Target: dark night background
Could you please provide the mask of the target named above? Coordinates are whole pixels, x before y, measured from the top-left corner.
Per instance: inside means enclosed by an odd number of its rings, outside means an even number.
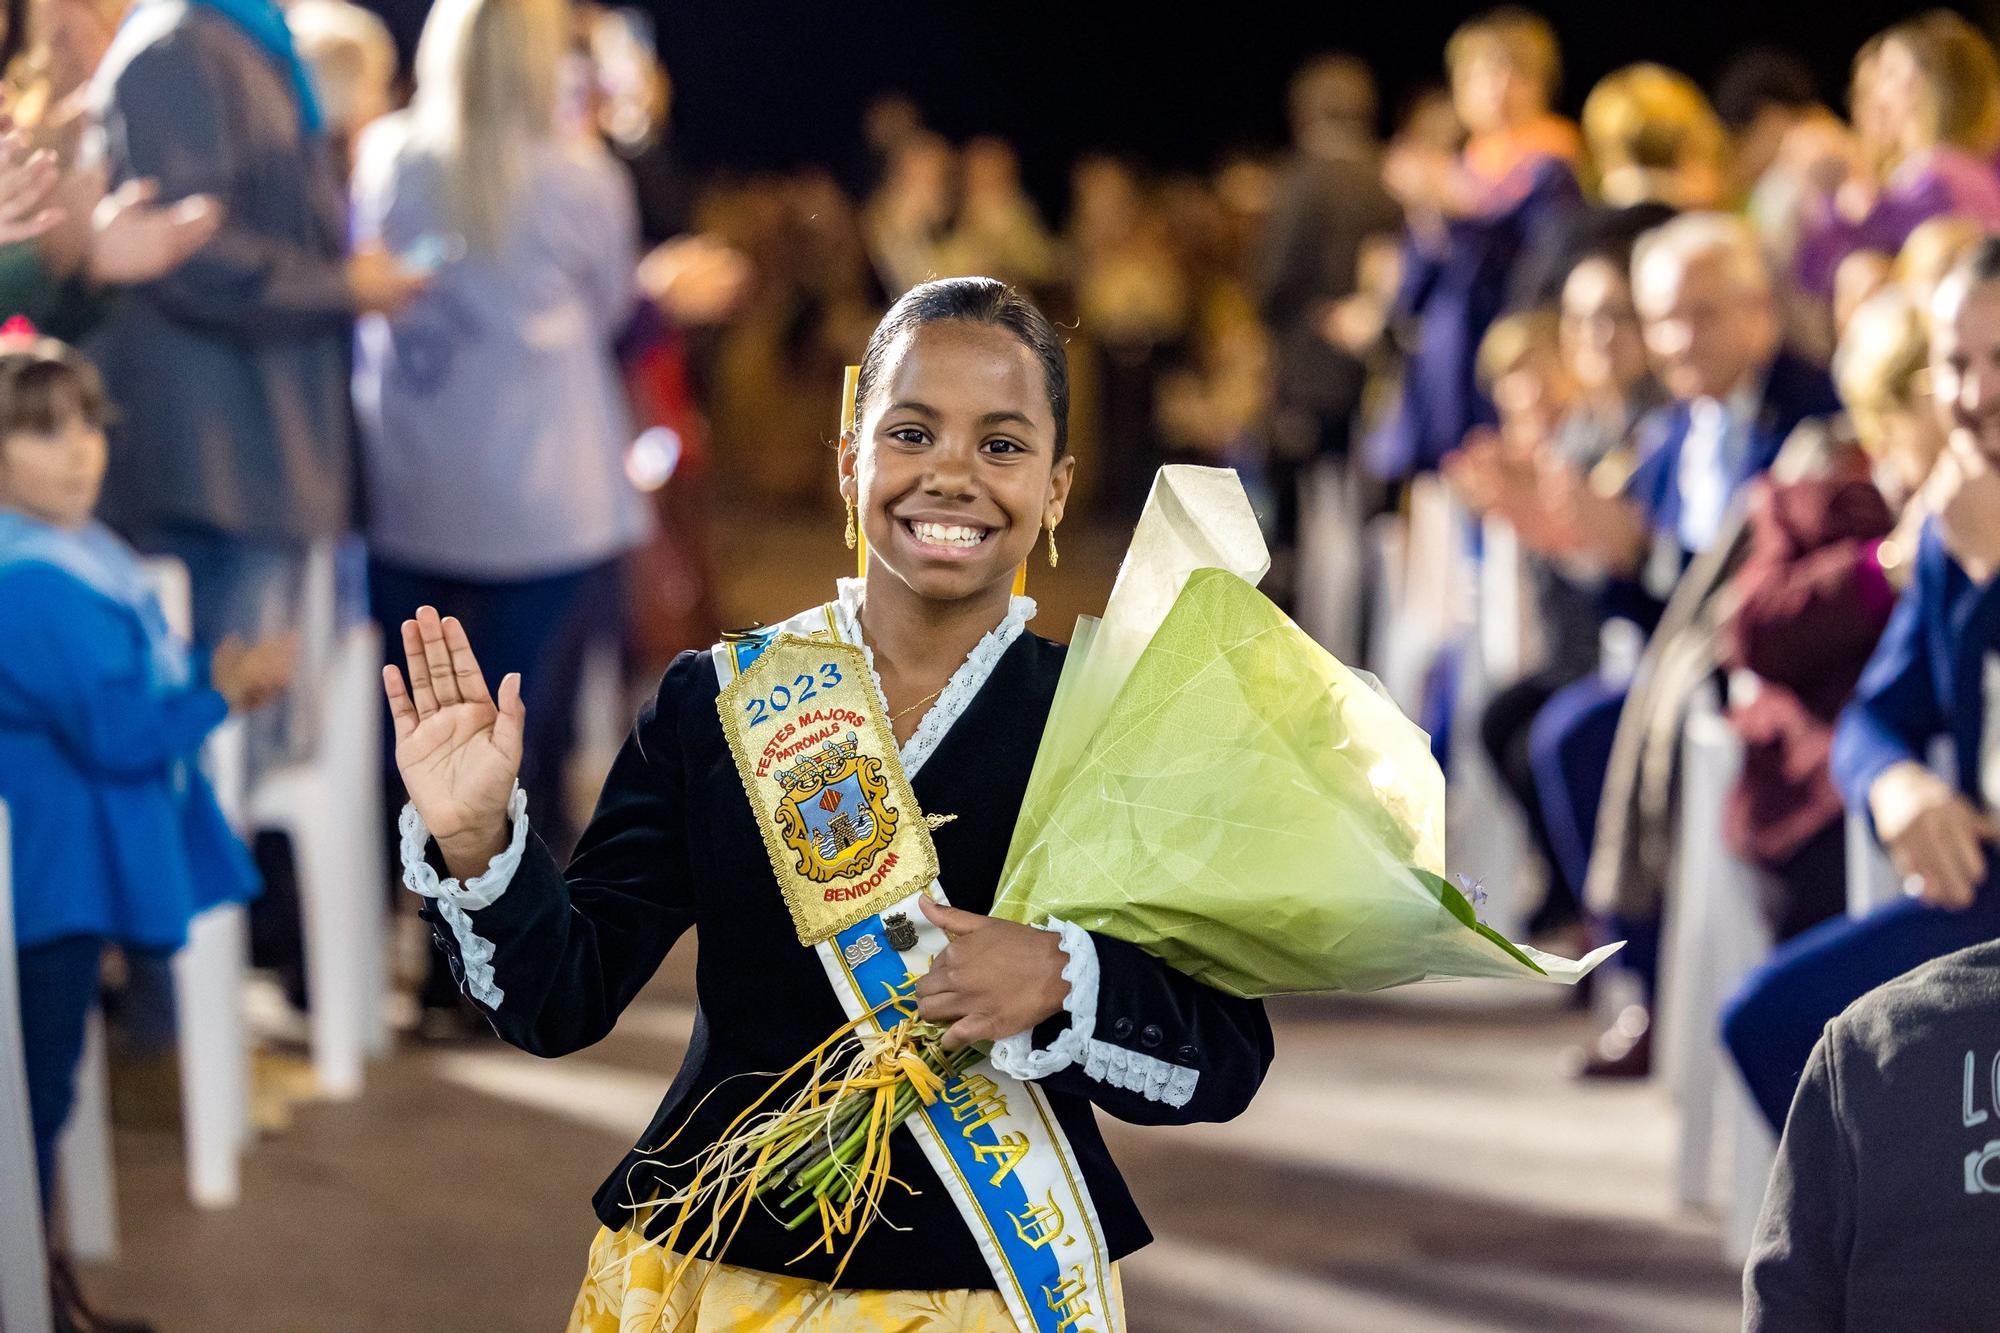
[[[1021,148],[1030,183],[1044,200],[1062,198],[1067,164],[1080,151],[1101,148],[1131,153],[1158,166],[1204,167],[1233,146],[1274,146],[1284,137],[1283,92],[1286,78],[1303,57],[1324,50],[1351,50],[1371,60],[1382,79],[1389,110],[1412,89],[1440,79],[1443,41],[1458,22],[1490,5],[1429,0],[1365,0],[1318,4],[1006,3],[894,0],[650,0],[662,51],[675,80],[674,133],[683,157],[696,168],[746,168],[840,162],[853,150],[861,108],[872,94],[897,88],[917,98],[933,127],[953,138],[987,132],[1005,135]],[[1756,42],[1790,47],[1815,64],[1825,96],[1840,105],[1851,56],[1868,35],[1931,4],[1734,0],[1658,3],[1648,0],[1566,0],[1532,6],[1555,23],[1566,54],[1563,106],[1573,113],[1595,78],[1624,63],[1649,58],[1680,68],[1706,85],[1729,53]],[[407,50],[421,24],[426,0],[365,0],[388,15]],[[2000,0],[1956,6],[2000,35]]]

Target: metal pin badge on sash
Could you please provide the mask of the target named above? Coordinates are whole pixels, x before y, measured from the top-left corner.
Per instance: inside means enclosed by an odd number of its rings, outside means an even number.
[[[892,732],[875,705],[864,656],[858,646],[783,633],[717,697],[723,729],[801,943],[811,946],[923,889],[939,874],[935,846],[902,768]]]

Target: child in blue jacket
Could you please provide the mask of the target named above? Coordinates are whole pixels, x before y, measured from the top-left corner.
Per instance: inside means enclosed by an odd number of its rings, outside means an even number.
[[[144,953],[170,954],[184,943],[189,920],[212,905],[252,898],[260,888],[248,854],[226,824],[196,760],[204,739],[232,709],[256,708],[276,697],[289,676],[293,649],[288,642],[225,643],[205,662],[170,632],[135,552],[91,515],[106,462],[105,401],[95,368],[68,345],[11,328],[0,335],[0,799],[9,807],[15,940],[31,1115],[44,1208],[51,1196],[55,1145],[72,1103],[88,1014],[97,996],[100,958],[108,943]]]

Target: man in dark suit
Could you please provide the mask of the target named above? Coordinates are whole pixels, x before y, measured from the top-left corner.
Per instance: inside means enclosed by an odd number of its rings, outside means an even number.
[[[1751,230],[1737,218],[1698,212],[1678,217],[1642,237],[1634,253],[1633,288],[1655,371],[1674,401],[1640,426],[1638,464],[1617,494],[1604,494],[1579,477],[1567,487],[1567,513],[1556,526],[1572,543],[1569,554],[1585,554],[1605,570],[1607,610],[1651,631],[1688,566],[1699,556],[1730,541],[1740,522],[1740,501],[1748,482],[1767,470],[1796,426],[1840,409],[1826,372],[1784,351],[1771,274]],[[1560,691],[1536,719],[1530,741],[1538,791],[1563,876],[1583,899],[1628,682],[1607,677],[1587,679]],[[1625,885],[1616,902],[1592,901],[1593,910],[1609,911],[1628,945],[1624,958],[1650,991],[1656,968],[1658,901],[1645,886]],[[1649,1068],[1646,1026],[1634,1016],[1585,1060],[1585,1073],[1638,1074]]]
[[[1992,846],[2000,834],[1994,810],[2000,799],[2000,239],[1988,237],[1971,250],[1938,289],[1931,310],[1930,366],[1935,394],[1951,408],[1954,432],[1921,497],[1932,513],[1910,551],[1885,541],[1875,551],[1885,579],[1905,587],[1834,734],[1831,767],[1849,809],[1867,813],[1902,878],[1907,898],[1861,918],[1829,921],[1783,946],[1748,980],[1725,1014],[1724,1034],[1750,1088],[1773,1123],[1780,1123],[1817,1037],[1827,1022],[1868,990],[1930,959],[2000,937],[2000,887],[1994,883]],[[1923,762],[1941,736],[1952,740],[1953,771],[1940,775]]]

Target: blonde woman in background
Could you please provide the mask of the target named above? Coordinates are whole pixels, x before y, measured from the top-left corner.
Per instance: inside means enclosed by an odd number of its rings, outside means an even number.
[[[1928,220],[1913,230],[1894,260],[1891,279],[1903,289],[1917,310],[1927,310],[1938,286],[1963,255],[1987,233],[1985,228],[1978,220],[1954,215],[1947,215]]]
[[[1700,88],[1689,77],[1659,64],[1643,63],[1621,68],[1599,81],[1584,102],[1580,123],[1596,176],[1598,197],[1606,206],[1627,207],[1646,201],[1661,201],[1677,209],[1713,208],[1722,203],[1727,183],[1727,138],[1723,125]]]
[[[1806,159],[1819,195],[1808,212],[1796,262],[1799,281],[1807,291],[1829,296],[1842,260],[1858,250],[1894,255],[1919,223],[1942,214],[1958,214],[2000,228],[2000,179],[1995,176],[1994,153],[2000,146],[2000,61],[1987,37],[1961,17],[1946,10],[1935,10],[1890,28],[1870,41],[1856,58],[1853,91],[1854,136],[1845,139],[1815,130],[1795,151]]]
[[[638,233],[632,185],[596,135],[560,115],[563,61],[570,44],[571,10],[564,0],[441,0],[428,19],[418,51],[416,96],[409,109],[378,122],[362,140],[354,192],[356,237],[435,268],[426,295],[400,317],[367,319],[359,328],[355,392],[370,499],[367,529],[371,610],[391,628],[429,604],[458,617],[480,640],[493,686],[509,671],[534,684],[524,763],[540,829],[565,851],[574,829],[562,796],[581,666],[592,641],[619,633],[622,558],[649,532],[649,512],[623,467],[632,428],[612,346],[635,308]],[[458,1003],[451,978],[435,968],[425,1006],[449,1012]]]

